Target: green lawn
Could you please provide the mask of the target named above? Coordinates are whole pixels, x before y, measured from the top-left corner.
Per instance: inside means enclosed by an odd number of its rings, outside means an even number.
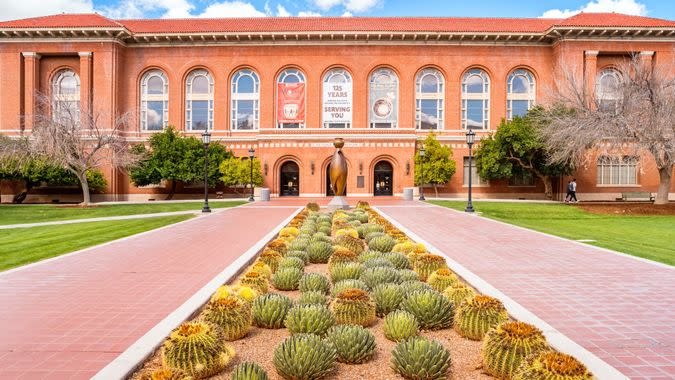
[[[61,205],[0,205],[0,225],[45,222],[49,221],[116,216],[194,210],[201,210],[203,204],[199,202],[179,202],[175,203],[153,203],[131,204],[103,205],[86,208],[82,208],[72,205],[65,206]],[[214,201],[209,203],[211,208],[220,208],[237,206],[247,202],[241,201]]]
[[[675,216],[622,216],[593,214],[572,206],[560,204],[519,203],[497,202],[480,202],[474,202],[474,209],[486,217],[543,232],[574,240],[588,239],[597,241],[589,243],[598,246],[657,261],[675,266]],[[430,203],[463,211],[467,202],[451,201],[430,201]]]
[[[126,220],[91,222],[80,223],[0,230],[0,270],[4,270],[14,267],[34,262],[128,236],[192,218],[193,215],[180,215]]]

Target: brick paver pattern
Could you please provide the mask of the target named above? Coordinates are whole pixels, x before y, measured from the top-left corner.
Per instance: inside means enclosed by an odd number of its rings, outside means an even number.
[[[418,207],[380,207],[383,211],[453,259],[501,291],[558,330],[632,379],[675,379],[675,269],[640,261],[589,246],[582,245],[440,207],[430,206],[425,207],[417,203]]]
[[[0,379],[85,379],[90,378],[195,293],[291,214],[295,207],[260,208],[240,207],[217,212],[212,215],[137,236],[11,273],[0,274]]]

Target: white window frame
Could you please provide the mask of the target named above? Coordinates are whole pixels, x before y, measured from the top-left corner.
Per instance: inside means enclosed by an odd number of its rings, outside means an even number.
[[[632,187],[639,186],[638,169],[639,159],[635,156],[610,156],[604,155],[599,157],[596,162],[596,172],[597,170],[596,180],[598,186],[615,187]]]
[[[621,99],[621,94],[614,91],[607,91],[603,88],[602,83],[603,79],[608,76],[611,76],[615,78],[617,82],[617,86],[622,80],[622,74],[616,69],[612,67],[607,67],[600,71],[596,79],[596,95],[598,102],[598,108],[610,108],[607,106],[611,105],[616,110]]]
[[[186,131],[203,131],[200,129],[193,129],[192,122],[192,101],[208,101],[208,117],[207,130],[213,130],[214,106],[214,82],[213,77],[206,69],[197,69],[190,72],[185,82],[186,106],[186,111],[185,118],[186,116],[185,127]],[[208,81],[209,85],[207,93],[199,94],[193,93],[192,90],[193,81],[200,76],[205,77]]]
[[[527,101],[527,109],[530,110],[536,102],[536,81],[534,75],[528,70],[520,68],[513,71],[509,74],[507,82],[507,120],[513,120],[513,101]],[[517,93],[513,92],[513,81],[518,77],[522,77],[528,82],[527,93]]]
[[[435,68],[426,68],[419,72],[416,77],[416,98],[415,102],[416,108],[416,128],[419,130],[440,130],[444,129],[444,103],[445,84],[444,77],[441,71]],[[422,129],[422,122],[421,118],[422,114],[422,100],[434,100],[437,104],[436,114],[437,124],[437,128],[426,129]],[[422,91],[422,85],[423,79],[427,76],[433,76],[438,82],[438,92],[432,93]]]
[[[382,67],[375,70],[371,73],[369,78],[368,97],[368,106],[369,124],[369,128],[386,129],[393,129],[398,127],[399,115],[399,100],[400,84],[398,76],[395,71],[386,67]],[[372,86],[376,77],[377,76],[382,74],[386,73],[392,77],[396,86],[396,95],[395,93],[396,104],[394,105],[396,110],[396,120],[393,122],[386,123],[370,120],[370,116],[371,110],[374,105],[374,99],[372,95]],[[376,127],[375,124],[389,124],[389,127]]]
[[[305,83],[304,99],[305,107],[305,113],[304,115],[305,123],[281,123],[277,120],[276,124],[277,128],[282,129],[301,129],[305,128],[307,119],[307,88],[306,79],[305,75],[303,71],[297,68],[287,68],[280,73],[277,78],[276,84],[283,83],[288,83],[284,81],[290,77],[294,77],[298,78],[298,82],[289,82],[292,83]],[[278,85],[275,86],[276,97],[277,101],[275,103],[275,119],[277,118],[278,112]],[[298,124],[297,128],[290,125]]]
[[[351,74],[345,68],[337,67],[339,68],[334,68],[325,73],[322,83],[324,87],[330,84],[332,79],[338,76],[343,76],[347,81],[343,83],[350,83],[353,85]],[[329,123],[322,120],[322,123],[323,128],[332,129],[342,129],[351,128],[353,120],[353,112],[352,114],[352,119],[347,123]],[[350,102],[353,110],[353,87]],[[323,120],[323,103],[324,99],[322,97],[322,118]],[[322,87],[322,94],[324,92]]]
[[[52,97],[54,108],[52,115],[53,120],[58,120],[62,118],[60,109],[72,109],[75,118],[77,118],[76,122],[79,122],[81,95],[81,84],[79,76],[73,69],[60,69],[52,79]],[[63,93],[61,84],[64,79],[71,77],[75,79],[77,84],[77,91],[74,93]]]
[[[155,131],[153,130],[147,130],[148,102],[161,101],[163,104],[163,116],[162,129],[166,128],[168,124],[168,118],[169,92],[168,87],[169,83],[167,77],[163,71],[154,69],[147,72],[142,77],[140,90],[141,94],[141,103],[140,107],[141,111],[140,120],[140,127],[142,131]],[[163,86],[163,92],[160,94],[148,94],[148,81],[154,77],[158,77],[162,80]]]
[[[461,123],[462,129],[467,129],[468,111],[467,107],[469,100],[477,100],[482,101],[483,125],[479,130],[490,130],[490,79],[486,71],[478,68],[474,68],[466,71],[462,77],[461,90]],[[469,79],[477,75],[482,81],[482,93],[469,93],[466,91]]]
[[[231,112],[230,123],[232,130],[240,130],[244,131],[259,130],[260,109],[259,105],[260,99],[260,82],[258,74],[252,69],[247,68],[238,70],[232,77],[231,84]],[[239,129],[237,123],[237,114],[239,106],[239,101],[253,101],[253,110],[254,124],[252,129]],[[239,92],[238,85],[239,87],[238,81],[245,76],[251,77],[254,83],[254,91],[251,93],[245,93]]]
[[[480,178],[476,164],[475,157],[472,157],[471,166],[472,170],[472,187],[489,187],[490,185],[488,180],[484,180]],[[463,159],[463,163],[462,172],[463,176],[462,187],[469,187],[468,180],[468,161],[469,157],[465,156]]]

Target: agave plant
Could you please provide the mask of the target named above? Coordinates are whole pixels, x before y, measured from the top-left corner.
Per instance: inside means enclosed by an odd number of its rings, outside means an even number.
[[[308,255],[305,251],[295,250],[290,250],[292,251],[288,251],[284,257],[287,258],[296,257],[302,260],[305,265],[309,263],[309,259]]]
[[[446,328],[451,326],[453,321],[453,306],[452,302],[440,293],[433,290],[421,290],[409,294],[405,300],[401,303],[401,309],[409,312],[416,317],[422,329],[429,330],[436,330]]]
[[[569,355],[553,351],[545,351],[526,357],[516,371],[513,377],[514,380],[591,380],[595,378],[581,362]]]
[[[338,361],[349,364],[359,364],[367,362],[373,357],[376,347],[375,338],[372,332],[362,326],[356,325],[338,325],[330,328],[326,335],[326,340],[336,349]]]
[[[304,271],[305,264],[303,260],[301,258],[295,257],[284,257],[280,262],[277,271],[278,271],[285,268],[296,268],[302,271]]]
[[[392,248],[396,245],[396,241],[391,236],[384,234],[386,235],[381,235],[373,238],[368,241],[368,246],[370,250],[382,252],[390,252]]]
[[[330,283],[328,279],[323,275],[318,273],[307,273],[302,276],[299,283],[299,289],[301,292],[314,291],[320,291],[326,293],[330,290]]]
[[[281,290],[288,291],[293,290],[297,290],[299,285],[300,280],[303,275],[303,271],[297,268],[293,267],[286,268],[279,268],[275,273],[272,278],[272,283],[275,288]]]
[[[362,264],[357,262],[341,262],[333,265],[329,270],[329,275],[333,283],[339,282],[343,280],[352,279],[358,279],[361,275],[363,271]]]
[[[402,269],[400,270],[407,269],[405,270],[411,269],[411,264],[407,256],[401,253],[393,252],[388,252],[383,255],[383,257],[391,262],[396,269]]]
[[[335,324],[335,319],[329,309],[324,305],[298,305],[300,306],[295,306],[290,309],[285,319],[285,325],[292,334],[303,333],[309,333],[323,336],[329,328]]]
[[[283,378],[287,380],[311,380],[320,379],[331,373],[334,369],[337,355],[335,349],[329,344],[323,341],[319,336],[312,334],[295,334],[281,342],[274,351],[273,359],[273,363],[278,374]]]
[[[328,304],[328,298],[324,292],[316,291],[308,291],[302,293],[296,301],[297,305],[310,305],[315,304],[320,305],[324,305]]]
[[[392,352],[392,359],[391,363],[393,370],[406,379],[417,380],[437,380],[446,379],[451,365],[451,359],[449,351],[444,348],[442,344],[435,340],[430,340],[424,337],[416,336],[403,340],[397,344]]]
[[[540,330],[533,326],[523,322],[505,322],[490,330],[485,336],[483,347],[483,368],[488,374],[501,379],[510,379],[523,360],[529,355],[548,350],[548,345],[545,338]]]
[[[362,264],[364,268],[387,267],[393,268],[394,266],[390,261],[384,258],[374,258],[364,261],[363,264]]]
[[[273,293],[260,296],[253,302],[252,311],[253,320],[256,326],[264,328],[275,329],[284,327],[284,320],[288,311],[292,306],[292,301],[288,296],[277,294],[273,294]]]
[[[419,281],[419,275],[415,271],[408,269],[400,269],[399,272],[400,277],[402,282],[411,281]]]
[[[309,261],[312,263],[327,263],[329,259],[333,252],[333,247],[330,243],[319,241],[310,243],[306,249],[307,254],[308,252]]]
[[[403,288],[400,285],[391,283],[377,285],[371,292],[372,298],[376,304],[377,316],[384,316],[397,309],[404,298]]]
[[[410,281],[405,281],[400,284],[402,288],[404,294],[407,298],[408,295],[420,290],[433,290],[427,283],[416,280],[408,280]]]
[[[420,331],[420,327],[414,315],[406,311],[400,310],[396,310],[386,315],[384,319],[383,332],[387,339],[397,342],[418,335]]]
[[[256,363],[250,362],[244,362],[234,367],[231,376],[231,380],[270,380],[265,370],[261,366]]]
[[[173,331],[164,343],[162,350],[162,359],[165,366],[171,369],[177,369],[196,379],[202,379],[217,374],[223,370],[235,355],[234,349],[224,342],[218,329],[209,323],[201,322],[185,322]]]
[[[369,288],[373,288],[379,284],[390,283],[400,283],[401,281],[399,271],[393,268],[385,267],[377,267],[365,269],[359,279],[363,281]]]

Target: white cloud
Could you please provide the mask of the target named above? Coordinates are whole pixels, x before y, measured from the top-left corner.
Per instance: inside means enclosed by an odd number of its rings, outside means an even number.
[[[141,18],[146,17],[147,13],[152,12],[160,12],[162,18],[181,18],[194,17],[191,13],[194,9],[194,7],[189,0],[122,0],[115,6],[102,6],[101,13],[110,18]]]
[[[352,12],[365,12],[378,5],[381,0],[313,0],[314,5],[321,9],[325,11],[329,10],[334,7],[339,6],[343,6],[347,11]]]
[[[325,11],[330,9],[331,8],[340,4],[343,3],[343,0],[313,0],[314,4],[321,9]]]
[[[606,12],[609,13],[611,12],[620,13],[631,15],[638,15],[643,16],[647,14],[646,6],[645,5],[634,0],[592,0],[584,6],[578,9],[571,10],[569,9],[552,9],[543,13],[542,18],[566,18],[577,14],[581,12],[594,13]]]
[[[340,16],[343,17],[351,17],[354,15],[351,12],[347,11],[346,11]]]
[[[321,14],[316,12],[310,11],[301,11],[298,13],[298,17],[321,17]]]
[[[258,10],[250,3],[239,1],[226,2],[214,3],[208,6],[198,17],[220,18],[223,17],[263,17],[267,14]]]
[[[292,16],[291,13],[286,10],[281,4],[278,4],[277,7],[276,17],[288,17]]]
[[[87,13],[93,11],[93,5],[92,0],[21,0],[12,1],[8,0],[2,0],[0,3],[0,20],[2,21],[41,16],[65,12],[72,13]]]

